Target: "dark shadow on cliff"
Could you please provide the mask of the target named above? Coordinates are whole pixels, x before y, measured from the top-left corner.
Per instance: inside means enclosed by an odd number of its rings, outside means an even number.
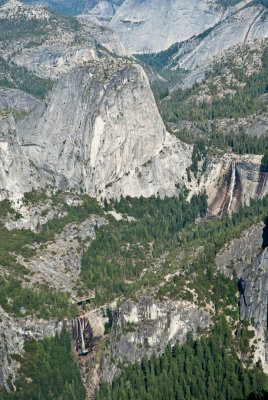
[[[264,250],[267,246],[268,248],[268,217],[266,217],[265,222],[264,220],[265,226],[263,230],[263,236],[262,234],[263,240],[262,247]]]

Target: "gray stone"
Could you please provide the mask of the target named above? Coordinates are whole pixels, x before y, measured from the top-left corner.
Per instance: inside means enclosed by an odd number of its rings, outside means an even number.
[[[7,118],[0,120],[0,200],[13,196],[19,196],[23,193],[30,190],[39,184],[38,177],[35,169],[31,165],[21,146],[20,142],[15,129],[14,117],[10,116]]]
[[[153,52],[158,52],[166,49],[176,42],[185,40],[202,32],[220,21],[223,11],[220,7],[216,7],[213,1],[207,0],[200,1],[196,0],[187,1],[185,0],[126,0],[116,12],[111,21],[110,27],[118,33],[123,44],[130,53]]]
[[[84,19],[80,19],[80,25],[75,29],[68,29],[64,24],[61,17],[50,11],[41,7],[33,7],[16,0],[9,0],[0,6],[0,18],[7,22],[16,24],[22,17],[25,22],[25,29],[29,31],[29,34],[19,38],[8,37],[3,41],[4,45],[0,47],[0,54],[4,59],[26,68],[33,73],[42,78],[48,78],[56,81],[61,75],[67,73],[73,68],[86,63],[92,60],[98,60],[98,46],[100,45],[107,49],[107,50],[121,56],[127,56],[126,51],[120,42],[116,34],[111,29],[100,26]],[[46,21],[47,30],[45,34],[31,31],[30,21]]]
[[[18,124],[18,131],[24,150],[40,171],[43,181],[47,181],[63,189],[69,187],[77,189],[83,188],[89,194],[116,198],[127,195],[138,196],[143,195],[147,197],[158,193],[162,196],[179,193],[175,183],[183,183],[182,177],[191,162],[191,146],[187,146],[166,132],[155,103],[146,75],[140,66],[131,62],[118,59],[108,61],[92,62],[90,66],[82,67],[74,70],[64,78],[60,80],[44,102],[33,111],[30,116]]]
[[[20,90],[15,89],[3,88],[0,87],[0,108],[17,109],[15,110],[29,111],[33,109],[36,105],[40,103],[40,101],[34,97]]]
[[[184,342],[189,331],[192,331],[195,338],[198,337],[197,328],[207,328],[211,323],[211,318],[206,312],[190,302],[184,301],[168,301],[160,302],[149,297],[143,296],[134,302],[130,300],[123,303],[120,307],[114,323],[110,338],[111,344],[109,351],[109,360],[104,355],[102,364],[103,372],[103,379],[110,381],[119,372],[116,365],[119,360],[123,362],[139,362],[146,353],[149,357],[153,352],[158,353],[162,353],[169,342],[173,346],[177,340]],[[115,365],[110,363],[111,359],[115,360]]]
[[[258,224],[260,225],[255,225],[249,228],[248,230],[241,232],[241,237],[233,240],[229,243],[225,245],[221,251],[217,254],[216,259],[216,263],[217,267],[222,273],[232,279],[234,273],[237,278],[240,279],[244,272],[255,258],[259,255],[263,240],[263,223]]]
[[[243,9],[239,12],[233,15],[214,27],[214,28],[209,34],[199,41],[194,49],[179,59],[178,64],[181,68],[191,70],[202,64],[207,65],[210,60],[215,56],[221,53],[234,45],[257,39],[268,38],[268,20],[260,20],[263,13],[263,8],[259,7],[248,7]],[[261,25],[261,29],[255,30],[254,28],[256,24]]]
[[[255,329],[258,341],[256,346],[255,357],[256,362],[260,358],[264,367],[264,371],[268,373],[268,344],[267,340],[268,334],[267,327],[268,329],[268,322],[267,320],[268,310],[267,306],[268,302],[268,248],[266,248],[254,261],[249,269],[245,271],[241,278],[240,284],[242,293],[240,303],[240,318],[250,320]]]

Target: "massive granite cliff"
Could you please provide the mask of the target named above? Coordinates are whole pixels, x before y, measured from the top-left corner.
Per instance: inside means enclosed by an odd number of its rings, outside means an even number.
[[[178,41],[179,47],[176,57],[172,51],[173,58],[180,59],[179,64],[181,68],[192,69],[233,45],[251,40],[267,37],[267,20],[263,4],[253,4],[248,0],[232,2],[230,7],[220,0],[204,0],[200,1],[172,0],[159,1],[154,0],[138,1],[134,0],[98,1],[86,1],[76,3],[66,0],[59,4],[50,0],[37,3],[70,14],[82,14],[84,20],[95,22],[109,27],[119,35],[121,41],[129,53],[146,53],[157,52],[165,50]],[[116,42],[116,36],[110,32],[111,42]],[[117,41],[115,52],[123,51]],[[33,5],[37,1],[27,1]],[[101,36],[106,36],[104,30]],[[106,46],[110,47],[107,41]]]
[[[213,29],[209,30],[203,34],[181,44],[177,54],[173,55],[173,59],[177,61],[180,68],[191,70],[203,64],[207,65],[211,59],[234,45],[257,39],[263,39],[268,37],[268,20],[264,18],[265,12],[264,8],[261,6],[253,6],[251,7],[247,7],[225,19],[220,23],[216,25]]]
[[[181,342],[185,341],[189,331],[193,332],[194,336],[197,337],[197,331],[208,327],[211,323],[211,319],[208,313],[204,310],[198,308],[195,304],[185,301],[172,301],[160,302],[149,297],[143,296],[135,302],[129,300],[122,304],[118,311],[113,324],[113,328],[110,337],[111,345],[108,350],[108,355],[103,356],[102,363],[103,378],[111,382],[115,374],[119,372],[116,366],[118,361],[125,362],[140,362],[145,353],[150,356],[153,352],[157,353],[162,353],[168,344],[174,345],[177,340]]]
[[[215,24],[220,21],[223,11],[220,7],[216,7],[214,1],[204,0],[200,1],[170,0],[166,1],[154,0],[139,1],[133,0],[126,0],[112,18],[110,25],[119,35],[122,42],[130,53],[149,52],[155,52],[164,50],[177,41],[185,40],[204,31]]]
[[[229,65],[232,58],[238,69],[244,69],[244,73],[249,70],[249,74],[258,70],[255,53],[263,47],[268,36],[268,22],[266,9],[261,5],[250,5],[227,16],[214,26],[198,35],[193,36],[187,40],[180,42],[174,44],[165,51],[149,55],[138,56],[144,61],[149,60],[149,65],[154,65],[157,67],[164,68],[163,73],[167,70],[173,71],[182,70],[188,73],[176,83],[172,82],[170,89],[172,92],[180,88],[184,89],[192,87],[197,81],[199,83],[205,80],[216,64],[226,62],[229,57]],[[253,53],[255,59],[252,64],[256,63],[253,69],[244,66],[252,59]],[[231,72],[229,67],[222,71],[223,75],[228,76]],[[244,56],[240,53],[244,51]],[[153,75],[155,80],[158,78]]]
[[[267,329],[268,325],[267,318],[268,280],[268,248],[266,248],[253,262],[250,268],[245,271],[241,278],[240,283],[241,287],[240,314],[241,319],[248,319],[255,328],[258,341],[255,356],[256,361],[260,358],[265,368],[265,372],[268,372],[268,356]]]
[[[10,117],[0,120],[0,200],[15,195],[20,195],[25,192],[38,185],[38,175],[25,154],[22,148],[15,129],[15,123],[13,117]]]
[[[118,59],[94,63],[74,70],[65,78],[59,81],[56,86],[43,103],[34,110],[29,117],[19,123],[18,130],[24,151],[37,167],[44,181],[48,181],[63,189],[68,187],[85,190],[88,194],[112,197],[117,197],[121,195],[148,196],[158,193],[162,196],[175,194],[179,191],[174,184],[183,183],[182,177],[190,163],[191,147],[184,144],[166,132],[158,112],[146,75],[140,66],[131,62]]]
[[[263,5],[250,7],[250,1],[238,1],[235,6],[224,7],[221,1],[208,0],[196,1],[175,0],[161,1],[154,1],[150,0],[142,1],[126,0],[116,12],[110,23],[111,28],[117,32],[122,42],[130,53],[150,53],[165,50],[174,43],[186,41],[179,50],[180,54],[191,52],[181,63],[181,67],[188,68],[201,63],[215,54],[237,43],[263,37],[267,31],[267,21],[262,17],[264,9]],[[194,42],[194,51],[190,50]]]

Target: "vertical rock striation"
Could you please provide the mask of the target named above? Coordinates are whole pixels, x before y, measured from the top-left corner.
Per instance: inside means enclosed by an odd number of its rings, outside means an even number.
[[[19,195],[24,192],[29,191],[30,189],[38,184],[38,176],[26,155],[22,149],[20,142],[15,129],[15,123],[13,117],[8,117],[0,121],[0,201],[12,195]]]
[[[261,359],[265,372],[268,372],[268,318],[268,248],[267,248],[255,259],[250,268],[245,271],[240,281],[241,285],[240,316],[241,319],[249,319],[255,328],[257,338],[259,339],[257,343],[257,350],[255,353],[255,360]]]

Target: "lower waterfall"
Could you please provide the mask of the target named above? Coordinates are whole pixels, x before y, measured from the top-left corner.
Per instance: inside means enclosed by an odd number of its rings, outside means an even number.
[[[84,354],[86,352],[85,345],[84,337],[81,323],[80,318],[78,318],[81,335],[82,345],[82,354]]]
[[[229,202],[227,210],[228,213],[230,211],[233,199],[233,195],[235,186],[236,174],[236,166],[235,162],[232,162],[232,173],[230,186],[229,195],[230,195]]]

